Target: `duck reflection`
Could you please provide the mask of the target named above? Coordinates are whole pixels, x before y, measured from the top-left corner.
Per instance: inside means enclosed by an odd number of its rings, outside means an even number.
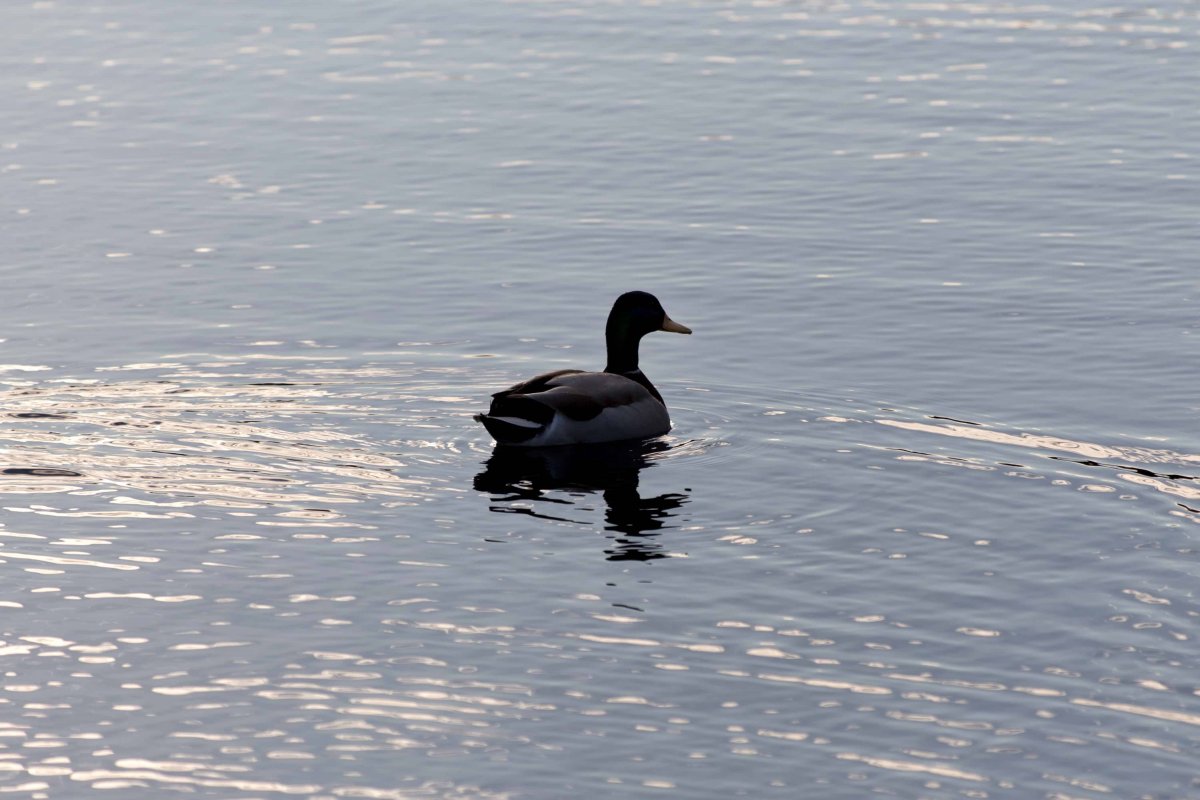
[[[644,561],[669,557],[657,539],[689,497],[686,493],[668,493],[644,499],[638,489],[640,472],[654,465],[654,456],[671,448],[666,442],[656,441],[533,448],[497,446],[474,481],[474,489],[493,495],[490,510],[500,513],[519,513],[541,518],[582,524],[565,516],[581,494],[601,494],[606,504],[605,530],[611,532],[612,546],[604,551],[609,561],[631,560]]]

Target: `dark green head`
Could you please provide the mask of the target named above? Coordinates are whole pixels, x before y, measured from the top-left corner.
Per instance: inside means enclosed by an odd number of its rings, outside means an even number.
[[[621,295],[615,302],[608,318],[606,329],[606,338],[608,349],[608,364],[605,371],[619,373],[630,372],[638,368],[638,345],[642,337],[648,333],[660,330],[688,334],[692,333],[690,329],[670,319],[657,299],[651,294],[640,291],[632,291]]]

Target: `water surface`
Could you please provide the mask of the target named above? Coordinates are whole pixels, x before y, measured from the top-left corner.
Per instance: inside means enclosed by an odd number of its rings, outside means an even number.
[[[40,3],[6,7],[0,176],[4,324],[0,328],[0,655],[0,787],[16,796],[494,798],[625,797],[1182,797],[1197,792],[1196,525],[1200,517],[1195,295],[1197,10],[1186,2],[1152,8],[1058,4],[513,2],[452,7],[366,2],[343,4]],[[602,365],[602,328],[612,298],[633,287],[653,291],[695,337],[648,337],[642,363],[673,409],[674,431],[645,445],[516,455],[498,452],[472,417],[494,391],[543,369]]]

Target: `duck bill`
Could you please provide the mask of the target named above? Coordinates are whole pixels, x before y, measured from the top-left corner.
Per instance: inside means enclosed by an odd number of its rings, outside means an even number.
[[[663,331],[685,334],[691,334],[692,330],[686,326],[674,321],[669,317],[664,315],[664,320],[661,329]]]

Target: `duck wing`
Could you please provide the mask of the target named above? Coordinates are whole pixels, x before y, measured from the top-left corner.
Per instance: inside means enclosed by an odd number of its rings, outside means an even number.
[[[492,398],[502,398],[517,395],[530,395],[545,391],[561,384],[556,381],[564,376],[572,375],[585,374],[583,370],[569,369],[563,369],[540,374],[527,380],[518,383],[507,389],[493,394]]]

